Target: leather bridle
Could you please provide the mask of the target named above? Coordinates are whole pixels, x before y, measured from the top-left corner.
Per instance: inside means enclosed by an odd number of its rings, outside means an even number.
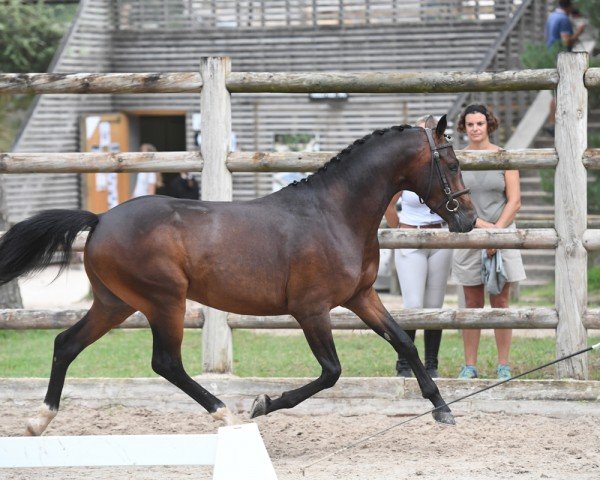
[[[420,198],[421,203],[425,203],[428,201],[431,191],[433,179],[433,171],[436,170],[442,187],[445,198],[436,209],[437,211],[445,203],[446,209],[450,212],[456,212],[460,205],[456,198],[462,195],[470,193],[470,189],[466,188],[456,192],[452,192],[446,176],[440,165],[440,155],[439,150],[446,148],[452,148],[452,143],[448,142],[436,146],[433,136],[432,130],[428,128],[424,128],[429,144],[431,152],[431,165],[429,182],[426,195],[424,198]]]

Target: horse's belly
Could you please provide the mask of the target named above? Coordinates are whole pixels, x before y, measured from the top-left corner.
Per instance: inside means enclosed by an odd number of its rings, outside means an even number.
[[[188,292],[188,298],[213,308],[233,313],[253,315],[279,315],[287,312],[284,280],[278,281],[277,277],[266,280],[256,273],[254,275],[242,274],[234,269],[226,274],[210,275],[202,281],[191,282]]]

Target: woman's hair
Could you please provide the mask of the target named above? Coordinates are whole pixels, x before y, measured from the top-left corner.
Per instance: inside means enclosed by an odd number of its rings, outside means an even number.
[[[485,105],[477,104],[472,104],[465,108],[465,109],[460,116],[457,126],[457,130],[462,133],[466,133],[466,127],[465,122],[466,116],[470,114],[477,113],[483,114],[486,118],[487,122],[487,132],[489,136],[498,128],[499,122],[497,118],[493,114]]]
[[[415,125],[423,124],[423,127],[426,128],[434,129],[437,125],[438,121],[434,116],[430,115],[426,115],[421,117],[416,120]]]

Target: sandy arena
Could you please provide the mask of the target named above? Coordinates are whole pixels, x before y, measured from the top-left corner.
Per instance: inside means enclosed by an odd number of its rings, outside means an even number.
[[[456,427],[439,426],[428,416],[397,428],[360,446],[309,468],[304,479],[413,479],[417,477],[431,479],[600,479],[600,427],[598,417],[570,416],[566,408],[565,415],[552,416],[491,413],[473,413],[458,416]],[[301,479],[303,467],[315,460],[361,438],[400,422],[406,418],[381,415],[345,416],[330,414],[312,417],[287,414],[275,414],[258,419],[258,424],[280,480]],[[48,435],[191,433],[216,433],[216,425],[207,414],[184,411],[163,411],[115,406],[96,409],[71,405],[62,409],[47,431]],[[0,479],[73,479],[91,476],[96,479],[126,478],[140,480],[160,479],[211,478],[211,467],[131,467],[103,468],[88,469],[0,470]],[[0,436],[18,436],[22,434],[25,419],[32,407],[12,406],[5,410],[0,427]]]

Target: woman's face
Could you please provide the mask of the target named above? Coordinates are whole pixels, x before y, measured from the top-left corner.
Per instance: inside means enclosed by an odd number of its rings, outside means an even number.
[[[465,115],[465,127],[467,135],[471,143],[479,143],[488,139],[487,124],[487,120],[485,115],[479,112],[476,112]]]

